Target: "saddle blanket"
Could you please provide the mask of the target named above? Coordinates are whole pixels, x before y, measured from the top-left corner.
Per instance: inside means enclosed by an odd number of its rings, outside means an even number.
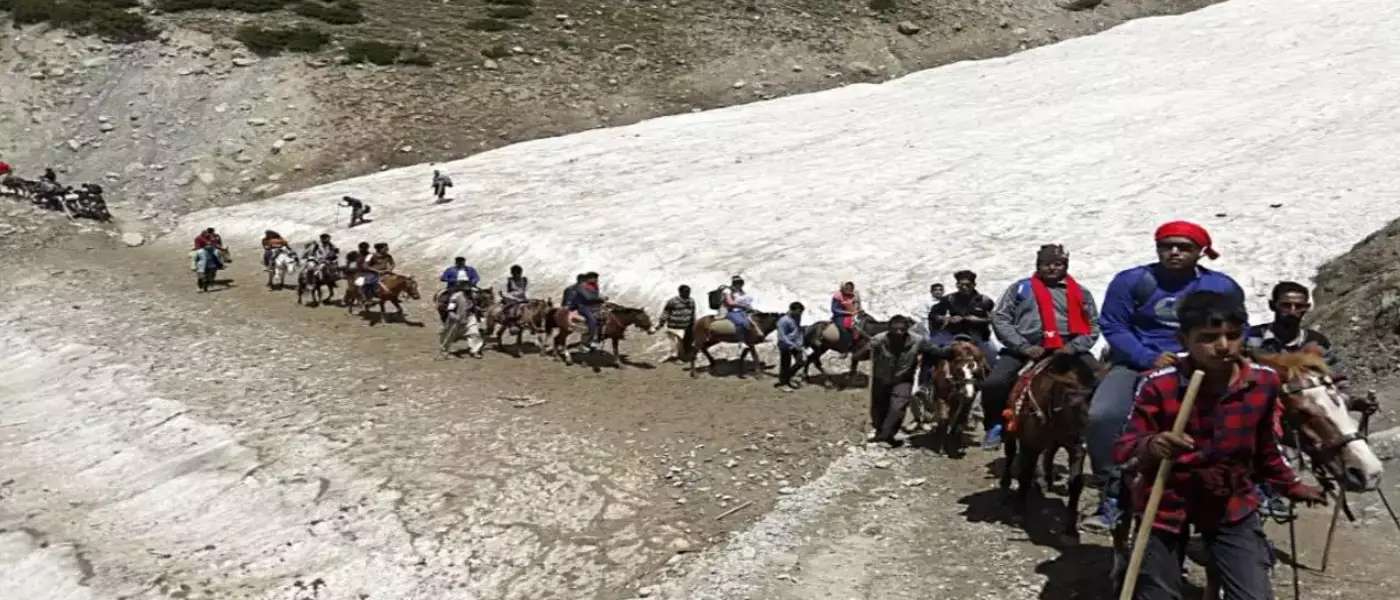
[[[1007,432],[1015,432],[1018,427],[1018,417],[1022,412],[1025,400],[1030,394],[1030,382],[1052,362],[1047,357],[1025,366],[1019,374],[1016,382],[1012,389],[1007,407],[1003,412],[1004,427]]]

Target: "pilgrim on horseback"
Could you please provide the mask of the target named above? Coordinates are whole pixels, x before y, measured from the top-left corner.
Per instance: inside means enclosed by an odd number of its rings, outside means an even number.
[[[361,260],[360,271],[363,280],[361,284],[363,297],[367,306],[370,299],[377,297],[381,277],[393,271],[396,265],[393,257],[389,252],[389,247],[387,243],[380,242],[373,245],[373,253]]]
[[[742,294],[744,284],[744,280],[738,275],[732,276],[729,284],[720,286],[708,293],[708,302],[709,308],[716,311],[715,316],[721,318],[725,318],[729,311],[729,307],[725,303],[725,299],[733,290],[737,286]]]
[[[687,285],[679,285],[677,294],[666,302],[660,314],[660,324],[665,327],[665,332],[669,341],[670,351],[664,362],[675,360],[682,360],[693,352],[694,328],[697,308],[694,300],[691,296],[691,288]]]
[[[608,298],[600,292],[598,272],[589,272],[584,274],[583,281],[578,284],[574,294],[570,298],[569,309],[578,312],[584,319],[587,326],[587,331],[583,344],[584,348],[590,351],[597,351],[600,341],[599,336],[598,310]]]
[[[936,326],[939,330],[931,337],[940,344],[946,345],[961,337],[972,340],[982,350],[990,364],[995,361],[996,349],[991,343],[990,318],[995,306],[992,300],[979,292],[976,287],[977,274],[970,270],[961,270],[954,274],[957,291],[946,296],[931,309],[929,320],[931,329]]]
[[[339,254],[339,250],[332,242],[331,234],[326,233],[322,233],[317,240],[307,244],[301,257],[305,260],[315,262],[335,262]]]
[[[913,317],[919,319],[911,329],[914,334],[927,337],[932,336],[942,327],[938,324],[931,322],[932,310],[945,297],[945,289],[943,283],[932,283],[929,288],[930,298],[924,301],[916,308]]]
[[[1021,400],[1010,396],[1019,379],[1023,379],[1022,372],[1028,365],[1036,365],[1024,375],[1030,375],[1047,364],[1052,355],[1072,355],[1084,368],[1082,374],[1089,384],[1102,366],[1091,351],[1100,336],[1097,307],[1092,295],[1068,274],[1069,256],[1061,245],[1043,245],[1037,253],[1035,274],[1012,284],[1002,295],[991,316],[991,327],[1003,347],[985,382],[982,397],[984,434],[983,447],[990,449],[1000,443],[1004,427],[1009,423],[1003,414],[1009,407],[1014,414]]]
[[[500,295],[502,303],[502,315],[507,319],[518,319],[521,311],[528,301],[528,279],[523,272],[523,268],[519,265],[512,265],[509,270],[509,275],[504,282]]]
[[[832,317],[831,323],[836,328],[839,337],[837,349],[841,352],[849,352],[859,340],[859,331],[856,327],[857,319],[861,317],[863,312],[861,298],[857,292],[853,282],[847,281],[832,295],[830,306]]]
[[[933,360],[946,357],[947,351],[930,339],[909,335],[910,321],[902,315],[896,315],[888,321],[889,329],[872,337],[868,345],[872,359],[870,410],[872,432],[868,441],[896,446],[902,443],[895,438],[903,423],[907,409],[912,399],[913,385],[921,355]]]
[[[261,244],[263,251],[263,262],[264,270],[268,271],[272,271],[272,263],[274,255],[279,250],[288,246],[288,242],[283,236],[272,230],[266,230],[263,238]]]
[[[1110,283],[1101,304],[1100,324],[1103,336],[1110,346],[1110,368],[1097,387],[1090,403],[1087,442],[1094,482],[1100,485],[1109,480],[1115,465],[1111,458],[1111,447],[1132,407],[1134,390],[1139,376],[1145,371],[1175,364],[1178,352],[1182,351],[1175,305],[1193,291],[1211,291],[1225,294],[1243,305],[1245,296],[1239,284],[1226,274],[1204,268],[1198,264],[1202,255],[1212,259],[1218,256],[1208,232],[1199,225],[1184,221],[1164,223],[1154,233],[1158,262],[1121,271]],[[1082,524],[1091,529],[1109,529],[1121,513],[1114,498],[1104,497],[1097,512]]]
[[[209,227],[204,230],[194,238],[192,258],[197,262],[198,260],[198,252],[207,247],[213,247],[220,262],[227,262],[227,253],[224,247],[221,237],[216,233],[215,228]],[[193,269],[200,270],[197,263]]]
[[[1176,305],[1179,342],[1187,352],[1142,376],[1124,429],[1111,447],[1111,458],[1118,463],[1137,463],[1139,474],[1130,492],[1136,514],[1144,511],[1158,468],[1170,468],[1146,541],[1145,552],[1131,597],[1137,600],[1164,600],[1182,597],[1182,557],[1187,526],[1204,533],[1205,546],[1227,599],[1272,599],[1269,557],[1251,479],[1264,480],[1292,500],[1325,504],[1323,490],[1301,482],[1279,453],[1279,438],[1268,420],[1286,393],[1276,370],[1249,360],[1242,351],[1247,317],[1241,298],[1231,292],[1189,291]],[[1182,433],[1171,431],[1184,402],[1188,381],[1196,370],[1205,374]]]
[[[447,313],[447,305],[450,298],[455,292],[460,290],[469,293],[471,289],[476,287],[480,280],[479,274],[475,268],[467,265],[466,257],[454,257],[454,264],[445,269],[440,276],[439,280],[444,284],[444,288],[438,293],[437,302],[438,311],[441,319],[445,322]]]
[[[729,287],[722,296],[721,305],[725,319],[732,323],[739,338],[744,340],[751,325],[749,314],[752,310],[753,299],[744,292],[744,280],[736,276],[732,279]]]
[[[573,303],[573,299],[587,277],[587,273],[578,273],[573,284],[565,287],[562,293],[560,306],[565,308],[569,307]]]

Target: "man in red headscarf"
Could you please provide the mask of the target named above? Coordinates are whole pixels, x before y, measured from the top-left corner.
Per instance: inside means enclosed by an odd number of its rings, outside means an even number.
[[[1219,258],[1211,237],[1202,226],[1186,221],[1174,221],[1161,225],[1155,232],[1157,262],[1132,268],[1119,273],[1111,282],[1102,300],[1100,323],[1103,335],[1110,347],[1109,361],[1112,366],[1096,390],[1090,404],[1087,446],[1096,483],[1104,483],[1113,474],[1112,447],[1132,408],[1136,383],[1140,374],[1147,370],[1175,365],[1184,349],[1180,340],[1176,303],[1195,290],[1221,293],[1244,310],[1245,296],[1241,286],[1228,275],[1199,266],[1200,257]],[[1120,514],[1114,498],[1104,498],[1097,513],[1083,524],[1090,528],[1109,528]]]

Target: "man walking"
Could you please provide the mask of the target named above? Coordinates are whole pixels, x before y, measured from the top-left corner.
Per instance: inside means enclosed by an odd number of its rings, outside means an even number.
[[[777,343],[780,353],[780,360],[779,381],[773,386],[790,392],[797,387],[791,382],[792,375],[803,367],[805,360],[804,356],[805,338],[801,322],[805,307],[801,302],[792,302],[787,313],[780,318],[777,325],[778,332]]]
[[[665,333],[669,341],[670,353],[663,362],[669,362],[675,360],[685,360],[693,350],[694,324],[696,313],[696,304],[691,295],[691,288],[687,285],[679,285],[678,295],[667,301],[662,310],[660,320],[665,329]]]
[[[896,315],[889,320],[889,330],[873,337],[870,342],[872,365],[871,401],[870,412],[873,433],[868,440],[894,447],[903,443],[895,438],[903,423],[908,406],[912,398],[912,389],[921,354],[931,355],[935,358],[946,358],[946,350],[928,338],[917,338],[909,334],[910,321],[902,315]]]

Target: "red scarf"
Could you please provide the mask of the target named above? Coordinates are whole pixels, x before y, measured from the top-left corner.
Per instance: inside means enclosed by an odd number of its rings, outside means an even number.
[[[1056,350],[1065,346],[1065,341],[1058,329],[1054,306],[1050,290],[1038,276],[1032,276],[1031,283],[1032,293],[1036,301],[1043,330],[1042,347],[1051,350]],[[1082,289],[1073,277],[1067,275],[1064,280],[1068,310],[1067,318],[1070,336],[1090,335],[1091,331],[1088,316],[1085,310]]]

